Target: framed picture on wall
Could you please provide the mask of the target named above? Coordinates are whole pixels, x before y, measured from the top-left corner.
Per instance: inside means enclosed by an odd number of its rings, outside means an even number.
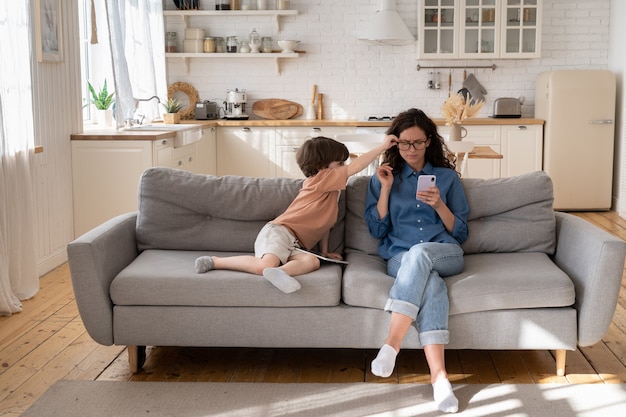
[[[62,35],[62,23],[61,0],[36,0],[35,15],[36,22],[35,26],[36,30],[37,54],[39,62],[60,62],[63,60]]]

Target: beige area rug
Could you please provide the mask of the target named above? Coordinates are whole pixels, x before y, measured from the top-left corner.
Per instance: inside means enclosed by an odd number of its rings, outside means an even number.
[[[26,411],[23,417],[137,417],[205,417],[209,416],[230,417],[284,417],[317,417],[336,416],[347,417],[368,416],[372,417],[441,416],[432,402],[432,389],[430,385],[418,384],[384,384],[376,383],[312,384],[154,382],[60,381],[55,384]],[[459,416],[571,417],[575,416],[612,417],[626,417],[626,385],[612,384],[575,385],[531,384],[526,385],[500,384],[486,385],[466,384],[452,386],[459,400]]]

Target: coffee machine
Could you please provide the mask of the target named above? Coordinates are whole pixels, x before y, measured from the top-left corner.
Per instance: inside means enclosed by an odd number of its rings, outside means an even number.
[[[245,108],[247,100],[247,96],[245,91],[240,91],[236,88],[235,90],[227,90],[227,97],[225,102],[224,100],[224,107],[225,119],[241,120],[245,120],[250,117],[245,112]]]

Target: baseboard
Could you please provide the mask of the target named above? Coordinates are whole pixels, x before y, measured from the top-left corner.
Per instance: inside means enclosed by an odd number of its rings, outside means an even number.
[[[61,265],[67,261],[67,253],[64,247],[50,254],[43,258],[39,258],[37,265],[37,269],[39,277],[41,277],[47,273]]]

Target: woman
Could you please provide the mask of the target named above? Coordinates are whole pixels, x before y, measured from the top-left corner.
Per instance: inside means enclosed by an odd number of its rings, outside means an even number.
[[[387,273],[396,278],[384,310],[392,312],[387,339],[370,367],[376,376],[389,377],[393,371],[397,354],[408,329],[415,322],[430,370],[435,402],[441,411],[453,413],[458,411],[458,401],[447,378],[444,356],[444,345],[449,342],[448,321],[449,304],[446,285],[441,278],[460,273],[463,268],[463,252],[460,245],[468,237],[467,220],[469,209],[462,185],[453,163],[447,159],[447,152],[434,122],[420,110],[410,109],[395,117],[387,133],[396,136],[397,146],[386,150],[384,161],[370,181],[366,203],[365,218],[372,236],[380,240],[378,252],[387,262]],[[425,174],[436,176],[436,185],[416,193],[418,177]]]

